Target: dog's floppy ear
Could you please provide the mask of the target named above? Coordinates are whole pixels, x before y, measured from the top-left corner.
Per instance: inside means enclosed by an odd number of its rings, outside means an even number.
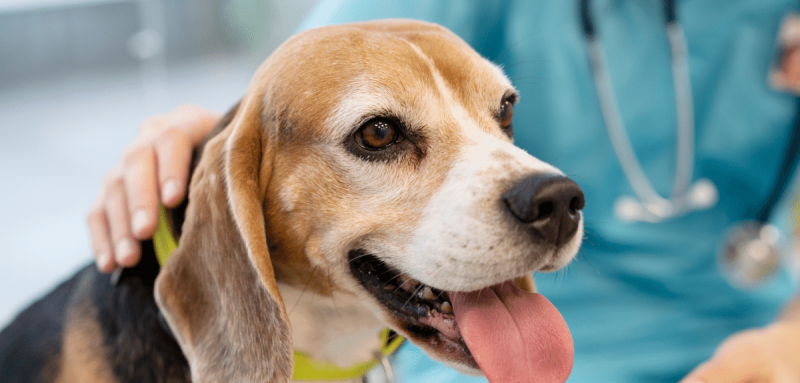
[[[293,362],[291,335],[285,308],[276,284],[266,239],[263,198],[272,167],[274,139],[268,138],[270,129],[264,129],[262,118],[263,97],[255,90],[243,99],[229,126],[207,143],[200,161],[192,177],[188,206],[179,247],[162,268],[156,283],[156,300],[190,365],[193,382],[287,382],[292,374]]]

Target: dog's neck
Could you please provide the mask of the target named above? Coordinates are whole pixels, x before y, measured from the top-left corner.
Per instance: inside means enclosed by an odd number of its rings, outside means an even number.
[[[381,343],[379,336],[383,326],[364,306],[356,296],[335,291],[332,296],[325,297],[284,284],[279,282],[280,291],[287,309],[292,329],[293,343],[295,350],[305,353],[313,359],[332,363],[345,368],[374,358],[374,353],[380,349]]]

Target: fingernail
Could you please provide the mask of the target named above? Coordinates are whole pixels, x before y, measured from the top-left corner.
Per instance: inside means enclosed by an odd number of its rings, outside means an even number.
[[[132,224],[134,233],[139,235],[148,223],[149,219],[148,214],[144,209],[138,209],[134,215]]]
[[[110,256],[108,253],[102,252],[104,253],[99,253],[97,254],[98,260],[97,265],[98,269],[102,272],[105,272],[108,268],[110,260]]]
[[[116,256],[119,263],[124,263],[123,261],[130,258],[133,252],[133,247],[130,239],[125,238],[118,242]]]
[[[177,181],[170,179],[164,185],[162,191],[162,197],[164,201],[171,201],[177,198],[178,189],[177,186]]]

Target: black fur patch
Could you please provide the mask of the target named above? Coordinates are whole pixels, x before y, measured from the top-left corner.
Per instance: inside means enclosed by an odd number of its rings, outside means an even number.
[[[64,334],[70,303],[87,300],[96,310],[96,319],[102,334],[103,354],[109,362],[112,372],[120,383],[137,383],[141,382],[166,383],[190,382],[190,368],[178,345],[159,320],[159,311],[154,298],[154,283],[160,269],[156,259],[151,241],[143,241],[142,246],[142,259],[136,267],[124,269],[116,284],[111,284],[111,275],[99,273],[94,265],[88,265],[67,281],[20,313],[0,334],[0,380],[4,383],[36,383],[53,381],[59,373]],[[180,236],[188,199],[179,206],[168,211],[176,237]],[[220,121],[206,139],[213,137],[230,124],[238,108],[238,102]],[[191,170],[195,168],[201,156],[204,144],[194,150]],[[76,288],[84,284],[79,281],[90,283],[87,289]],[[75,296],[83,293],[90,296]]]
[[[92,299],[97,309],[97,320],[103,333],[103,342],[114,374],[120,383],[149,382],[190,382],[189,366],[178,345],[169,333],[164,329],[159,321],[158,308],[154,299],[153,287],[160,268],[156,261],[151,241],[144,241],[142,245],[142,259],[137,266],[124,270],[116,286],[110,286],[110,276],[98,274],[91,289]]]
[[[58,367],[67,308],[71,293],[78,280],[80,272],[22,312],[4,329],[0,333],[0,380],[7,383],[24,382],[45,382],[53,379]]]

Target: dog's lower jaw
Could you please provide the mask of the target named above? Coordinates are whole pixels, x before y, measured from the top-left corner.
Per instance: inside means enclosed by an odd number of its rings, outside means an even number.
[[[315,360],[330,362],[344,368],[372,359],[381,346],[380,333],[385,326],[378,320],[356,296],[341,292],[335,292],[330,296],[321,296],[313,292],[285,284],[279,283],[279,288],[287,309],[291,326],[294,349],[306,354]]]
[[[433,358],[454,367],[476,369],[471,374],[479,374],[476,363],[460,334],[447,293],[422,284],[387,266],[383,261],[361,249],[350,251],[348,255],[351,273],[365,291],[369,301],[376,301],[378,315],[388,324],[424,350]]]

